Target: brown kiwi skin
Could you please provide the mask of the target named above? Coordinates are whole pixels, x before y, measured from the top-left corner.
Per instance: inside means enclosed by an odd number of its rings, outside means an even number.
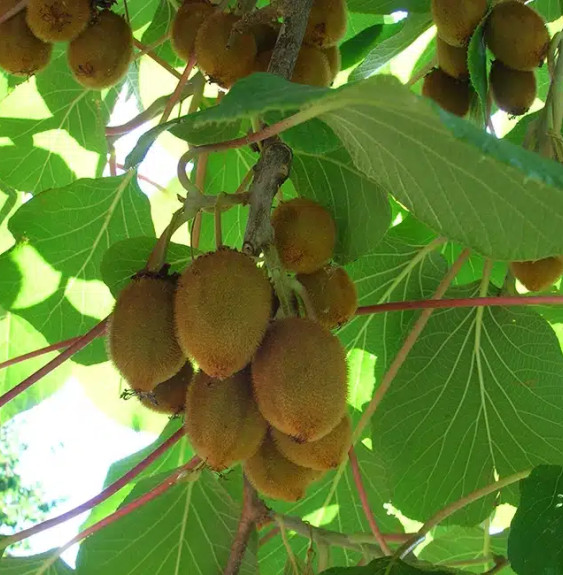
[[[324,48],[337,44],[346,34],[347,19],[346,0],[314,0],[307,25],[303,42],[306,44],[320,48]]]
[[[452,46],[448,44],[438,36],[436,40],[437,58],[439,67],[447,74],[452,77],[459,80],[465,80],[469,78],[468,59],[467,47],[460,47]]]
[[[327,470],[339,467],[345,460],[351,444],[352,434],[351,418],[346,414],[334,429],[318,441],[304,443],[300,443],[272,427],[271,433],[277,447],[286,458],[298,465],[318,470]]]
[[[334,45],[326,48],[322,50],[328,61],[331,74],[331,82],[333,82],[338,74],[341,70],[342,64],[341,52],[338,46]]]
[[[158,413],[173,415],[178,415],[184,411],[185,405],[187,388],[193,376],[194,372],[192,364],[188,360],[180,371],[167,380],[157,385],[152,392],[142,392],[138,394],[139,399],[142,404],[149,409]]]
[[[258,409],[253,396],[249,369],[246,369],[224,380],[216,380],[200,370],[193,378],[188,388],[185,411],[185,430],[193,447],[201,458],[213,469],[219,471],[231,466],[236,462],[250,458],[255,454],[262,442],[267,431],[267,424]]]
[[[487,10],[487,0],[432,0],[431,5],[431,9],[434,22],[437,28],[438,35],[446,42],[452,46],[462,47],[467,45],[475,29],[486,14]]]
[[[473,93],[469,82],[456,80],[447,74],[439,68],[436,68],[425,76],[422,88],[422,95],[431,99],[437,103],[443,109],[455,115],[462,117],[468,113]]]
[[[175,299],[175,324],[179,342],[186,356],[193,358],[204,371],[212,377],[225,378],[239,371],[249,363],[263,337],[268,325],[272,308],[273,290],[264,270],[258,268],[252,258],[234,250],[222,248],[217,251],[198,257],[184,272],[178,282]]]
[[[108,10],[103,10],[97,16],[81,34],[69,43],[67,53],[69,66],[76,80],[85,87],[93,89],[101,89],[110,87],[118,83],[127,72],[133,53],[133,37],[131,27],[122,17]]]
[[[33,34],[45,42],[67,42],[72,40],[80,34],[86,27],[92,15],[91,4],[90,0],[28,0],[26,15],[26,20]]]
[[[185,1],[177,11],[173,21],[170,37],[172,46],[176,54],[185,61],[187,62],[194,53],[195,41],[198,30],[208,16],[209,17],[213,12],[213,7],[209,4],[200,0],[194,1]]]
[[[273,322],[252,361],[252,375],[255,397],[262,415],[273,427],[301,442],[317,440],[329,433],[341,420],[346,411],[347,389],[347,374],[346,353],[339,340],[329,331],[316,322],[304,318],[289,317]]]
[[[52,44],[44,42],[33,35],[26,21],[26,14],[25,9],[6,21],[0,24],[0,68],[13,75],[20,76],[29,76],[42,70],[49,64],[52,52]],[[7,0],[0,0],[0,15],[13,8],[18,3]]]
[[[550,41],[549,33],[542,17],[529,6],[515,0],[508,0],[494,6],[485,26],[485,39],[488,47],[497,59],[507,66],[515,70],[530,71],[541,65],[547,54]]]
[[[546,290],[558,280],[563,275],[563,256],[554,256],[533,261],[513,262],[510,264],[510,268],[515,277],[530,291],[542,291]]]
[[[267,434],[259,449],[254,456],[244,462],[244,473],[252,485],[263,495],[270,498],[291,502],[296,501],[303,498],[309,485],[322,476],[322,472],[300,466],[288,460],[278,449],[271,436]]]
[[[215,12],[204,20],[196,36],[195,47],[196,59],[201,70],[214,82],[224,88],[229,88],[237,81],[253,72],[257,53],[256,38],[249,32],[231,34],[233,26],[240,20],[235,15],[221,12]]]
[[[500,109],[514,116],[523,115],[528,111],[534,102],[537,94],[536,78],[533,71],[524,71],[514,70],[506,66],[499,60],[495,60],[492,65],[490,73],[490,85],[494,101]]]
[[[275,235],[275,244],[283,266],[288,270],[298,273],[312,273],[324,266],[333,255],[336,239],[336,226],[332,215],[321,205],[311,200],[304,198],[296,198],[279,204],[272,213],[271,220]]]

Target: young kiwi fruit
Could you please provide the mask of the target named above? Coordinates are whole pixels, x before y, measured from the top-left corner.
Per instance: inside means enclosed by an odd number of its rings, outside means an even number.
[[[304,198],[296,198],[279,204],[272,213],[271,221],[275,235],[275,245],[282,263],[287,270],[299,273],[313,273],[327,263],[333,254],[336,238],[336,226],[332,215],[321,205],[311,200]]]
[[[431,5],[433,20],[437,28],[437,32],[439,37],[452,46],[462,47],[467,45],[472,34],[486,13],[487,9],[487,0],[432,0]]]
[[[204,372],[213,377],[225,378],[239,371],[248,364],[261,341],[267,328],[272,308],[273,290],[264,271],[256,267],[255,262],[249,257],[239,252],[225,248],[200,256],[185,270],[178,283],[175,301],[175,317],[176,331],[180,344],[186,355],[194,358]]]
[[[238,80],[253,72],[257,51],[256,40],[252,33],[247,32],[242,34],[237,33],[231,34],[233,26],[239,19],[236,15],[220,12],[216,12],[204,20],[196,36],[195,47],[196,56],[199,67],[214,82],[224,88],[229,88]]]
[[[58,42],[71,41],[85,29],[91,17],[91,0],[28,0],[26,18],[28,25],[35,36],[46,42]]]
[[[303,42],[309,45],[323,48],[337,44],[346,34],[347,19],[346,0],[314,0],[307,25]]]
[[[331,82],[333,81],[341,70],[342,61],[341,57],[341,53],[339,47],[335,45],[326,48],[322,50],[328,61],[331,74]]]
[[[535,75],[533,71],[524,71],[514,70],[506,66],[499,60],[495,60],[492,65],[490,75],[490,81],[493,98],[498,107],[502,110],[514,116],[522,115],[526,113],[534,102],[537,93],[536,80]]]
[[[512,69],[524,71],[531,71],[540,65],[546,56],[549,46],[550,38],[545,22],[541,16],[529,6],[515,0],[509,0],[495,5],[487,21],[485,29],[485,39],[489,48],[496,58]]]
[[[69,65],[76,80],[85,87],[96,89],[108,88],[116,84],[127,72],[133,53],[133,37],[131,27],[121,16],[108,10],[103,10],[89,26],[77,37],[69,43],[67,54]]]
[[[52,50],[52,44],[46,43],[34,36],[26,22],[25,10],[16,14],[6,21],[0,24],[0,68],[11,74],[19,76],[29,76],[45,68],[50,61]],[[4,14],[17,4],[17,0],[0,0],[0,14]]]
[[[317,440],[329,433],[340,421],[346,411],[347,383],[347,368],[345,351],[339,340],[325,328],[312,320],[294,317],[274,321],[252,361],[252,376],[257,403],[262,414],[273,427],[301,442]]]
[[[253,486],[266,497],[290,502],[299,500],[304,496],[307,488],[313,481],[318,479],[323,475],[319,471],[297,465],[286,458],[278,449],[272,438],[268,434],[255,454],[244,462],[244,473]]]
[[[185,411],[185,430],[196,452],[212,468],[219,471],[231,466],[235,462],[252,457],[258,449],[267,431],[267,424],[258,409],[252,394],[252,384],[250,378],[250,372],[248,368],[224,380],[213,379],[201,370],[194,376],[188,388]]]
[[[200,0],[193,1],[187,0],[180,7],[177,11],[172,23],[171,34],[171,40],[172,46],[176,54],[186,62],[190,59],[194,50],[196,36],[199,29],[207,17],[213,13],[213,7],[209,4]]]
[[[311,274],[297,274],[297,280],[305,287],[309,299],[316,314],[317,321],[326,328],[333,329],[340,326],[348,321],[354,316],[358,306],[356,286],[343,268],[335,266],[326,266]]]
[[[169,379],[157,385],[152,392],[140,392],[139,399],[142,404],[149,409],[158,413],[163,413],[172,415],[176,415],[184,411],[185,405],[187,388],[193,376],[193,366],[188,360],[178,372]]]
[[[560,278],[563,273],[563,255],[556,257],[549,257],[534,261],[512,262],[510,268],[515,277],[530,291],[542,291],[547,289]]]
[[[466,47],[458,47],[452,46],[447,43],[438,36],[436,39],[437,59],[439,67],[448,75],[456,79],[467,79],[469,76],[468,61],[468,52]]]
[[[138,275],[119,293],[108,327],[108,352],[116,367],[134,390],[147,392],[153,390],[156,385],[169,379],[183,367],[186,360],[176,339],[174,328],[174,303],[175,281],[171,278],[167,278],[155,275]]]
[[[319,440],[305,443],[299,443],[292,438],[272,428],[271,433],[278,449],[290,461],[301,466],[318,470],[326,470],[337,468],[345,459],[351,444],[352,430],[350,417],[346,414],[335,428]]]
[[[422,88],[422,94],[427,97],[435,101],[440,107],[449,112],[458,116],[463,117],[468,113],[471,101],[472,93],[471,87],[468,81],[463,81],[454,79],[439,68],[436,68],[425,76]]]

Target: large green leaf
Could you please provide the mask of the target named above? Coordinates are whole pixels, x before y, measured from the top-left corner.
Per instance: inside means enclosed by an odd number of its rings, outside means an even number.
[[[51,555],[50,551],[41,554],[24,557],[3,557],[0,561],[0,572],[3,575],[30,575],[39,571],[43,563],[47,561]],[[64,561],[59,558],[54,564],[44,571],[44,575],[70,575],[75,573]]]
[[[508,557],[514,570],[520,575],[540,575],[559,574],[563,572],[563,499],[563,468],[559,465],[555,466],[541,465],[533,470],[530,476],[520,482],[521,501],[512,523],[508,544]]]
[[[372,561],[367,566],[345,569],[337,567],[324,571],[322,575],[452,575],[457,572],[444,567],[424,565],[425,564],[410,564],[392,557],[386,557]],[[463,573],[459,571],[456,573]]]
[[[532,5],[535,9],[543,15],[545,19],[549,22],[559,19],[563,13],[563,0],[536,0]]]
[[[399,11],[428,12],[430,7],[430,0],[347,0],[347,6],[350,11],[363,13],[384,14],[390,14]]]

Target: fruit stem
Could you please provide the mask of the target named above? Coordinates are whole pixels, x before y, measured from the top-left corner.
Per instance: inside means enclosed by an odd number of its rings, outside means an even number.
[[[275,292],[280,301],[281,317],[291,317],[295,315],[295,312],[292,300],[292,291],[291,282],[281,263],[277,250],[273,244],[268,244],[263,250],[265,262],[266,266],[270,272]]]
[[[317,322],[317,316],[315,310],[308,293],[306,289],[295,277],[290,280],[290,284],[293,292],[295,292],[301,299],[303,303],[306,313],[307,318]]]
[[[181,78],[181,74],[178,72],[171,66],[162,58],[154,53],[154,51],[136,39],[134,39],[134,43],[136,47],[147,55],[162,67],[179,80]]]
[[[145,48],[136,53],[134,59],[136,60],[151,51],[157,48],[163,44],[168,40],[170,36],[169,32],[168,32],[162,36],[151,44],[145,46]]]
[[[196,174],[195,179],[196,187],[204,194],[205,184],[209,154],[205,153],[198,157],[196,165]],[[199,244],[201,231],[202,217],[202,213],[200,210],[196,216],[193,223],[190,239],[190,246],[194,249],[199,249]]]
[[[88,332],[68,347],[58,356],[39,369],[0,397],[0,408],[19,395],[63,363],[73,355],[88,345],[92,341],[104,333],[108,317],[101,321]]]
[[[165,123],[168,119],[174,107],[181,99],[182,93],[188,81],[189,77],[192,72],[196,62],[195,55],[196,54],[192,53],[188,62],[187,63],[174,91],[167,102],[159,122],[161,124]]]
[[[183,429],[179,429],[150,454],[119,479],[107,487],[97,495],[78,506],[56,517],[52,518],[0,540],[0,549],[5,548],[13,544],[65,522],[89,510],[105,501],[130,482],[141,473],[159,457],[173,446],[179,440],[183,437],[184,433]]]
[[[348,456],[354,479],[355,484],[359,495],[363,510],[371,530],[384,555],[388,556],[392,554],[392,553],[380,530],[370,506],[367,494],[363,482],[361,472],[356,454],[353,445],[349,451]]]
[[[156,272],[160,271],[166,262],[167,253],[171,238],[176,231],[187,221],[185,211],[182,207],[174,213],[169,224],[161,235],[151,253],[145,267],[147,271]]]
[[[495,493],[506,487],[515,483],[527,477],[531,473],[531,468],[508,476],[493,483],[474,491],[460,499],[451,503],[439,511],[426,521],[416,534],[395,551],[394,557],[403,558],[415,548],[425,537],[428,532],[434,527],[455,513],[459,511],[468,505],[482,498]]]
[[[1,24],[8,20],[17,14],[25,8],[28,0],[21,0],[17,4],[0,16],[0,24]]]

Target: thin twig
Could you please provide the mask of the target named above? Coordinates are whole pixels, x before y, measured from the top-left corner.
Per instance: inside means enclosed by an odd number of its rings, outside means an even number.
[[[391,551],[378,526],[370,506],[367,494],[364,486],[358,461],[353,446],[349,449],[349,459],[355,483],[362,506],[365,515],[371,530],[383,553],[387,556],[391,555]]]
[[[139,41],[134,38],[134,43],[137,48],[142,51],[172,75],[179,79],[181,78],[181,74],[178,72],[164,60],[164,59],[157,55],[145,45]]]
[[[28,0],[20,0],[16,5],[0,16],[0,24],[1,24],[8,20],[17,14],[25,8],[27,4]]]
[[[192,54],[187,64],[186,65],[174,91],[168,101],[160,119],[159,124],[165,123],[168,119],[175,105],[180,101],[184,88],[188,81],[196,62],[195,54]]]
[[[145,46],[146,47],[135,54],[134,59],[136,60],[151,51],[157,48],[168,40],[170,36],[169,32],[168,32],[150,44]]]
[[[196,168],[196,186],[203,194],[205,189],[205,182],[209,155],[205,153],[198,157]],[[199,211],[194,220],[191,237],[190,245],[195,249],[199,249],[199,245],[201,232],[202,218],[202,213]]]
[[[485,575],[495,575],[499,572],[506,567],[508,567],[510,564],[509,560],[505,557],[500,557],[495,559],[495,564],[492,568],[482,574]]]

